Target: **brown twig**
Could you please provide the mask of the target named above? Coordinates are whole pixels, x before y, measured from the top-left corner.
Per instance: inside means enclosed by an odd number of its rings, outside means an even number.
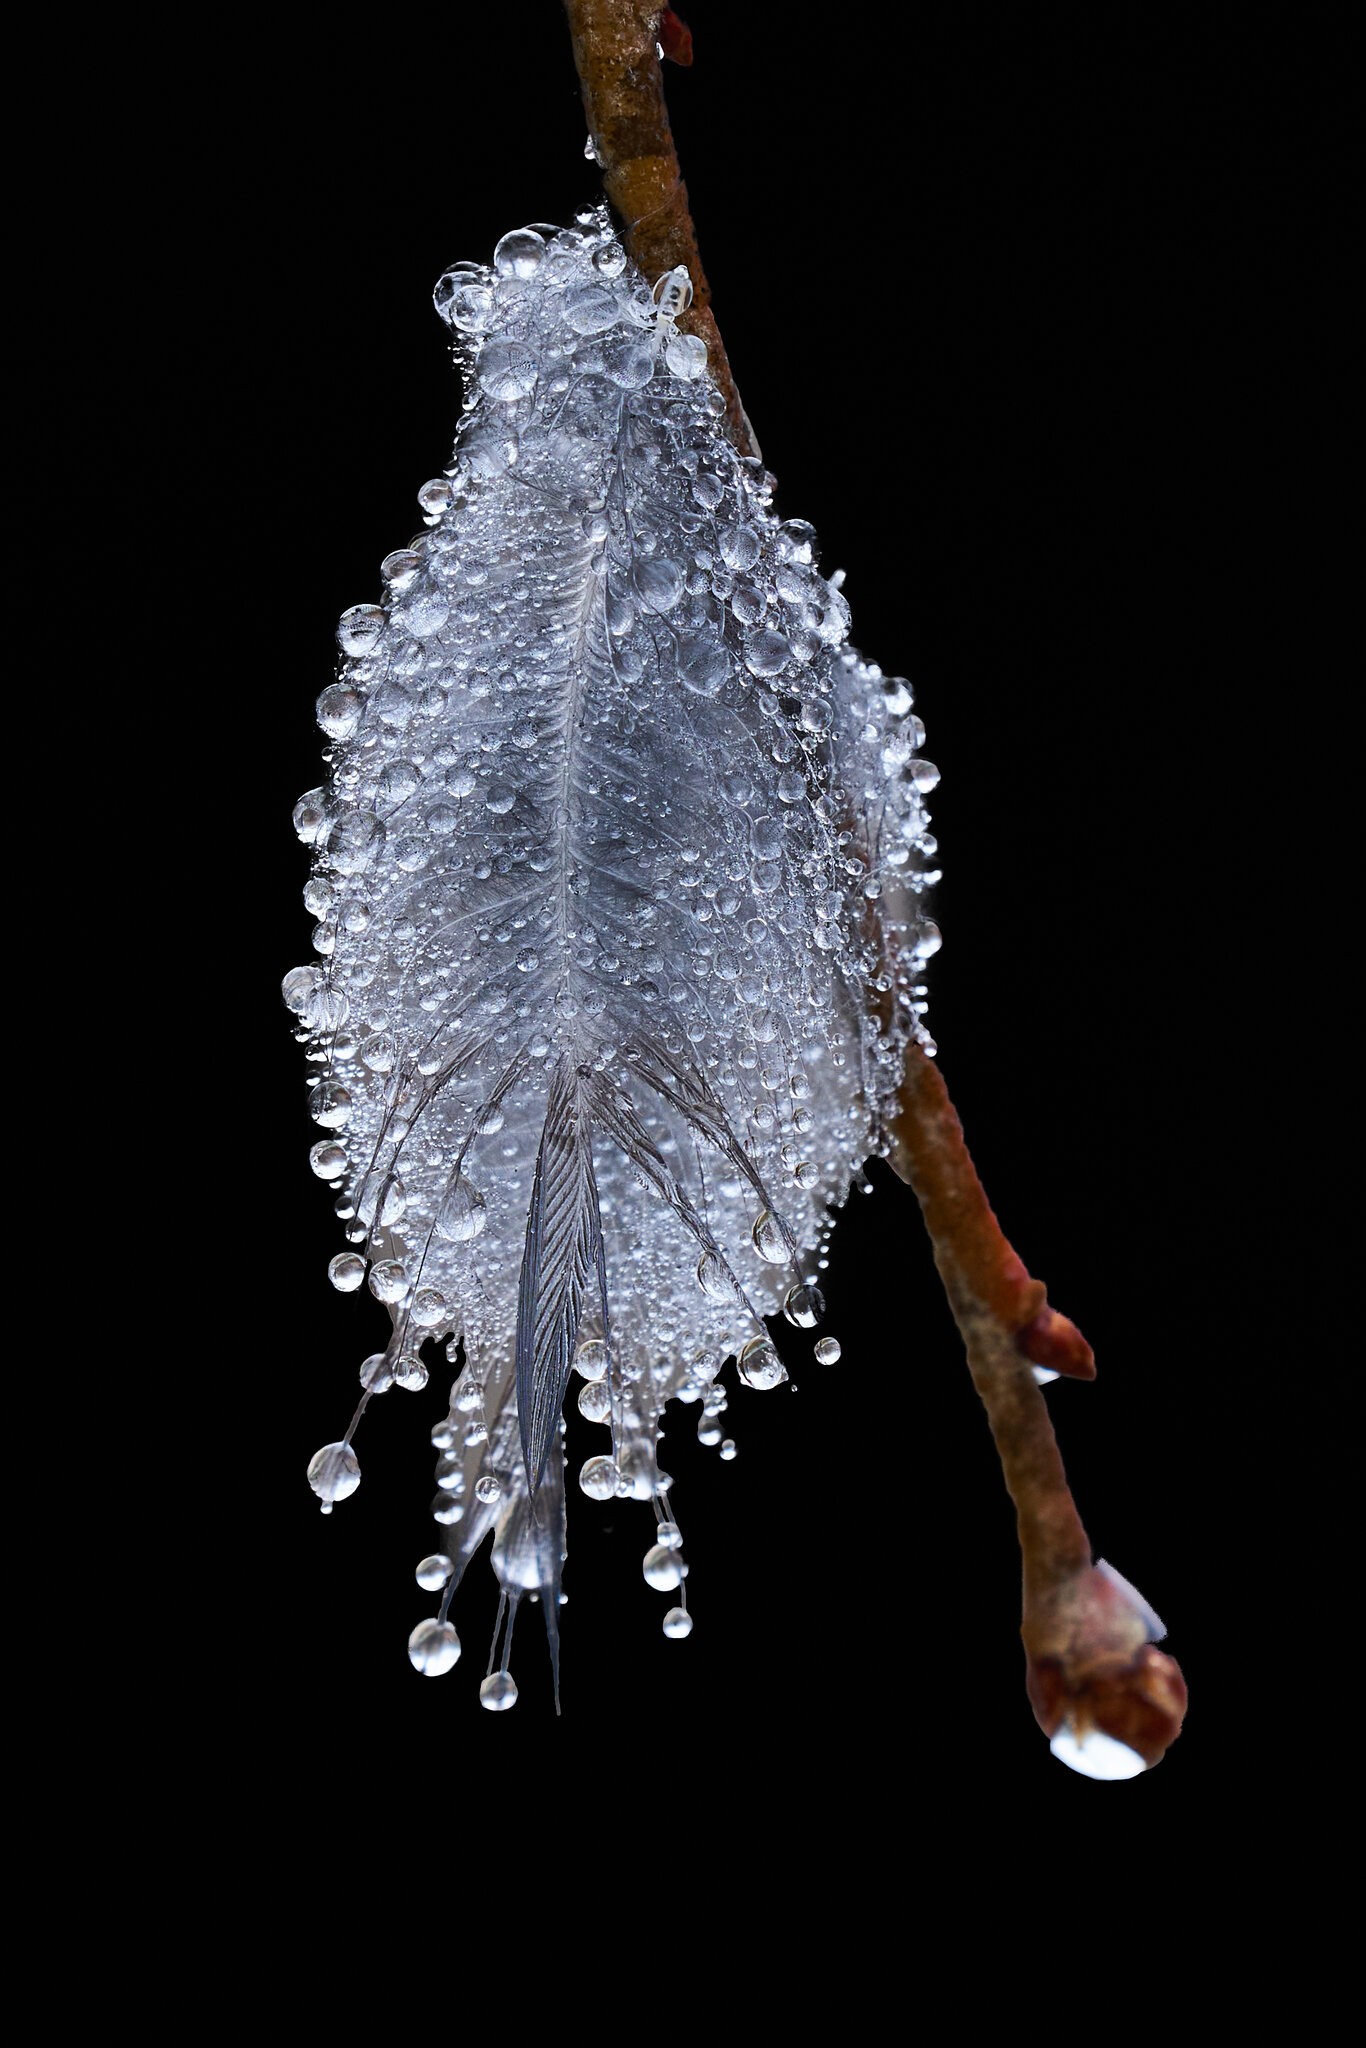
[[[1095,1376],[1091,1348],[1073,1323],[1048,1305],[1043,1284],[1032,1279],[999,1227],[965,1146],[962,1130],[937,1065],[913,1042],[907,1050],[889,1161],[917,1196],[977,1390],[983,1400],[1016,1513],[1023,1558],[1023,1622],[1028,1692],[1038,1721],[1051,1738],[1066,1722],[1081,1737],[1098,1728],[1154,1765],[1181,1729],[1186,1689],[1175,1661],[1153,1647],[1152,1617],[1138,1596],[1107,1567],[1098,1566],[1068,1487],[1046,1405],[1031,1367],[1088,1380]],[[627,252],[649,278],[683,263],[692,278],[695,300],[683,324],[707,342],[710,372],[727,399],[727,428],[744,455],[758,453],[717,329],[665,105],[657,44],[666,10],[648,0],[565,0],[587,119],[608,197],[622,222]],[[673,16],[664,30],[678,60],[691,62],[691,42]]]
[[[711,307],[711,293],[702,265],[664,98],[658,46],[662,15],[672,13],[652,0],[565,0],[587,123],[608,199],[622,225],[624,244],[633,262],[651,281],[679,264],[687,268],[693,287],[693,303],[677,324],[706,342],[710,375],[726,399],[728,432],[743,455],[758,456],[759,448],[739,397]]]

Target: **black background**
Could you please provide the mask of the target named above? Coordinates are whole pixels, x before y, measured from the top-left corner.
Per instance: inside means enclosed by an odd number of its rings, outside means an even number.
[[[1295,660],[1284,592],[1266,569],[1264,525],[1287,518],[1287,464],[1302,423],[1282,365],[1307,264],[1295,236],[1302,87],[1277,33],[1242,10],[852,8],[821,33],[773,8],[692,7],[697,63],[665,81],[716,313],[785,515],[816,525],[824,568],[845,567],[857,646],[912,685],[943,780],[931,801],[944,869],[929,1022],[975,1158],[1012,1242],[1096,1346],[1099,1379],[1047,1393],[1092,1541],[1162,1612],[1193,1689],[1190,1728],[1160,1771],[1130,1794],[1093,1789],[1053,1765],[1024,1698],[1013,1518],[911,1197],[879,1167],[838,1228],[827,1293],[844,1360],[823,1372],[791,1347],[792,1387],[731,1397],[732,1465],[694,1443],[695,1410],[669,1412],[663,1458],[686,1537],[693,1638],[669,1644],[639,1567],[648,1515],[572,1497],[560,1728],[618,1742],[672,1729],[696,1761],[795,1737],[821,1766],[826,1730],[869,1729],[871,1769],[893,1778],[911,1755],[992,1796],[1194,1801],[1259,1737],[1236,1713],[1247,1662],[1248,1545],[1257,1606],[1276,1602],[1281,1538],[1263,1481],[1292,1325],[1261,1298],[1272,1268],[1287,1301],[1301,1278],[1271,1166],[1287,1122],[1264,1068],[1278,1031],[1279,694]],[[335,25],[207,54],[178,116],[171,189],[197,225],[181,246],[188,296],[159,451],[181,481],[162,497],[166,545],[191,498],[213,525],[224,587],[204,556],[187,582],[219,608],[185,652],[209,697],[200,768],[234,775],[232,914],[200,916],[229,1023],[210,1025],[206,1068],[231,1088],[217,1208],[183,1224],[204,1280],[193,1400],[233,1419],[235,1477],[211,1516],[234,1688],[246,1713],[304,1752],[385,1737],[466,1752],[493,1724],[475,1704],[495,1601],[482,1555],[455,1601],[464,1661],[435,1684],[408,1668],[404,1639],[430,1606],[411,1569],[437,1541],[429,1438],[450,1378],[375,1403],[360,1432],[361,1490],[324,1520],[303,1483],[308,1455],[346,1427],[360,1359],[384,1340],[383,1311],[330,1290],[324,1269],[342,1238],[305,1157],[313,1134],[278,980],[309,951],[292,801],[321,774],[312,703],[332,674],[336,615],[378,594],[378,561],[419,528],[415,490],[448,461],[460,394],[429,290],[441,270],[529,220],[567,220],[597,192],[563,19],[550,7],[461,9],[366,38]],[[541,1617],[525,1610],[512,1663],[523,1695],[501,1738],[551,1715]],[[571,1419],[571,1469],[597,1444]]]

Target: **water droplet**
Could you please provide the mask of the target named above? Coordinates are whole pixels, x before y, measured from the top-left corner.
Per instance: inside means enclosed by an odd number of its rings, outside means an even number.
[[[314,1173],[324,1180],[333,1181],[340,1179],[345,1174],[347,1162],[345,1151],[334,1141],[320,1141],[309,1150],[309,1162]]]
[[[337,1081],[325,1081],[317,1085],[310,1093],[308,1107],[313,1120],[324,1128],[337,1129],[344,1127],[350,1117],[352,1109],[352,1098],[348,1090]]]
[[[500,276],[525,280],[534,276],[544,256],[546,246],[543,237],[533,229],[525,228],[510,232],[502,237],[494,250],[494,267]]]
[[[1072,1722],[1064,1722],[1049,1743],[1052,1754],[1071,1769],[1092,1779],[1113,1781],[1130,1779],[1142,1774],[1146,1768],[1143,1758],[1127,1745],[1094,1728],[1079,1739]]]
[[[648,1584],[657,1591],[672,1591],[682,1583],[685,1572],[679,1551],[659,1543],[647,1552],[643,1561],[643,1574]]]
[[[359,1375],[362,1388],[376,1396],[389,1390],[394,1382],[394,1363],[387,1351],[368,1356],[362,1364]]]
[[[698,696],[713,697],[720,691],[730,674],[730,661],[723,643],[703,636],[681,636],[678,642],[677,661],[679,678],[686,688]]]
[[[816,1185],[819,1179],[819,1169],[815,1162],[807,1160],[799,1162],[792,1173],[798,1187],[808,1190]]]
[[[396,591],[401,592],[407,589],[423,566],[423,556],[414,549],[401,549],[391,552],[381,563],[381,576]]]
[[[417,1625],[409,1637],[408,1655],[416,1671],[428,1676],[440,1676],[453,1669],[462,1652],[459,1638],[452,1624],[429,1619]]]
[[[667,612],[677,604],[683,593],[683,579],[680,571],[674,562],[661,555],[637,561],[632,572],[632,584],[644,608],[657,613]]]
[[[786,1320],[795,1327],[810,1328],[815,1326],[824,1312],[825,1302],[820,1289],[812,1283],[802,1282],[789,1289],[783,1304],[783,1313]]]
[[[444,1295],[437,1289],[430,1287],[418,1288],[414,1296],[411,1310],[412,1322],[423,1329],[434,1329],[447,1319],[448,1309]]]
[[[440,277],[434,289],[433,300],[438,314],[451,326],[463,333],[478,335],[487,332],[494,318],[494,296],[488,285],[461,266]]]
[[[485,1505],[491,1505],[501,1497],[502,1489],[499,1479],[493,1473],[485,1473],[478,1480],[475,1487],[475,1493],[478,1500]]]
[[[737,1454],[737,1447],[733,1439],[727,1438],[721,1443],[719,1455],[724,1462],[732,1462]]]
[[[590,283],[572,289],[565,295],[563,315],[565,323],[575,334],[586,336],[605,332],[618,324],[621,308],[616,294],[604,284]]]
[[[364,710],[364,696],[350,685],[338,683],[323,691],[317,701],[316,714],[318,725],[332,739],[344,739],[350,737],[358,727]]]
[[[424,1591],[437,1592],[443,1590],[453,1568],[451,1559],[445,1553],[435,1553],[422,1558],[416,1570],[416,1582]]]
[[[594,1382],[602,1380],[608,1371],[609,1361],[608,1347],[603,1339],[590,1337],[579,1340],[575,1353],[574,1368],[585,1380]]]
[[[918,758],[908,771],[908,779],[919,794],[927,794],[935,788],[941,779],[939,770],[935,764],[923,758]]]
[[[691,1634],[693,1623],[693,1616],[683,1607],[673,1607],[664,1615],[662,1626],[663,1632],[669,1639],[684,1639]]]
[[[326,823],[327,816],[325,794],[320,788],[304,793],[292,810],[292,820],[296,832],[302,843],[311,845],[316,842]]]
[[[481,386],[494,400],[504,403],[514,402],[530,394],[534,389],[539,377],[539,367],[536,357],[525,344],[509,341],[494,341],[486,345],[479,359],[477,375]]]
[[[593,259],[594,265],[600,274],[609,278],[615,278],[622,275],[626,267],[626,255],[620,244],[615,242],[610,242],[602,245],[595,253]]]
[[[766,1337],[757,1337],[750,1340],[739,1353],[738,1372],[745,1384],[757,1390],[770,1390],[788,1379],[788,1374],[771,1342]]]
[[[611,1407],[611,1393],[605,1379],[585,1383],[580,1390],[577,1404],[581,1413],[590,1421],[603,1422],[609,1418]]]
[[[842,1347],[837,1339],[829,1335],[818,1340],[814,1347],[814,1354],[818,1362],[825,1365],[837,1363],[842,1354]]]
[[[497,1712],[509,1710],[515,1703],[518,1697],[518,1688],[510,1673],[496,1672],[485,1678],[479,1688],[480,1704],[489,1711]]]
[[[343,1441],[325,1446],[315,1453],[307,1468],[308,1482],[315,1494],[328,1505],[350,1496],[360,1484],[360,1467],[354,1451]]]
[[[752,1226],[752,1241],[760,1257],[768,1263],[787,1264],[790,1255],[783,1233],[775,1216],[769,1210],[762,1210]]]
[[[408,1392],[420,1392],[426,1387],[429,1377],[428,1368],[420,1357],[414,1353],[400,1357],[395,1374],[395,1384]]]
[[[734,1302],[735,1292],[720,1254],[714,1251],[704,1253],[697,1267],[697,1278],[703,1292],[709,1300],[718,1303]]]
[[[402,1301],[407,1289],[407,1273],[402,1261],[386,1260],[378,1263],[372,1267],[369,1280],[370,1291],[379,1301],[393,1303]]]
[[[685,381],[694,381],[706,373],[708,362],[706,343],[700,336],[676,333],[669,339],[664,351],[666,366],[673,375]]]
[[[437,1213],[436,1226],[438,1234],[449,1242],[466,1243],[478,1237],[487,1225],[487,1208],[485,1198],[460,1173],[448,1190]]]
[[[420,507],[429,518],[435,518],[447,509],[452,502],[454,493],[450,481],[444,478],[437,478],[429,481],[422,486],[417,495],[417,500]]]
[[[744,655],[745,666],[757,677],[766,678],[778,674],[784,669],[790,657],[791,649],[785,636],[771,629],[765,628],[749,636],[746,641]]]
[[[382,609],[372,604],[360,604],[349,608],[342,614],[337,630],[337,640],[344,654],[356,658],[363,657],[375,647],[384,629],[385,615]]]
[[[759,536],[753,528],[746,524],[734,524],[722,528],[719,537],[720,553],[727,567],[734,572],[742,572],[752,567],[758,560],[761,550]]]
[[[365,1277],[365,1261],[353,1253],[342,1253],[333,1257],[328,1266],[328,1276],[333,1286],[340,1292],[349,1293],[359,1289]]]
[[[605,1501],[615,1497],[618,1484],[618,1470],[611,1457],[599,1454],[587,1460],[580,1471],[579,1482],[582,1491],[591,1499]]]

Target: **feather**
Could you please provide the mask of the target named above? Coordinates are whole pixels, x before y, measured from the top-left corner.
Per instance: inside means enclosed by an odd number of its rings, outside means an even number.
[[[425,529],[383,562],[384,601],[353,606],[340,623],[341,669],[317,704],[331,773],[294,811],[315,863],[306,893],[319,956],[283,984],[314,1068],[315,1168],[333,1187],[350,1246],[332,1262],[338,1286],[369,1284],[394,1319],[389,1351],[367,1362],[360,1410],[388,1385],[421,1386],[433,1340],[461,1367],[441,1430],[434,1516],[450,1534],[445,1602],[487,1533],[510,1615],[527,1592],[556,1604],[566,1540],[560,1410],[577,1363],[581,1410],[610,1434],[579,1476],[589,1498],[638,1497],[666,1516],[656,1439],[667,1402],[701,1403],[703,1441],[719,1440],[720,1362],[739,1353],[742,1385],[779,1385],[762,1319],[781,1309],[802,1329],[820,1314],[809,1267],[882,1128],[908,1037],[925,1039],[921,970],[938,937],[921,912],[933,848],[922,798],[935,782],[907,686],[854,654],[839,583],[819,573],[811,529],[773,516],[771,478],[727,441],[701,345],[674,326],[689,289],[681,271],[652,283],[631,269],[601,209],[566,230],[520,229],[502,239],[491,266],[457,265],[436,286],[469,393],[450,468],[418,493]],[[310,1471],[326,1509],[358,1484],[353,1427]],[[683,1582],[673,1500],[645,1576],[664,1592]],[[427,1636],[419,1669],[445,1668],[451,1645]],[[484,1704],[509,1703],[507,1669]],[[686,1632],[686,1598],[665,1626]]]

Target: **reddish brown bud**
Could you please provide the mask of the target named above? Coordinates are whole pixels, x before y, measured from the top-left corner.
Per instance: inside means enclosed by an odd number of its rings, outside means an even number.
[[[1060,1375],[1086,1380],[1095,1379],[1094,1356],[1091,1347],[1078,1328],[1068,1317],[1046,1305],[1015,1334],[1016,1346],[1031,1363]]]
[[[693,61],[693,53],[691,31],[685,22],[670,8],[666,7],[661,14],[658,27],[658,39],[664,58],[682,67],[690,67]]]
[[[1128,1748],[1149,1768],[1157,1764],[1182,1728],[1188,1693],[1177,1661],[1152,1645],[1146,1645],[1127,1661],[1116,1660],[1070,1677],[1059,1657],[1029,1660],[1027,1688],[1037,1721],[1051,1740],[1066,1731],[1083,1760],[1087,1739],[1096,1733]]]

